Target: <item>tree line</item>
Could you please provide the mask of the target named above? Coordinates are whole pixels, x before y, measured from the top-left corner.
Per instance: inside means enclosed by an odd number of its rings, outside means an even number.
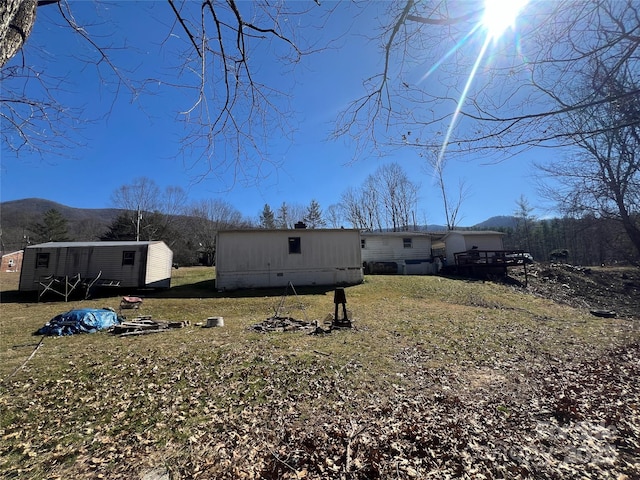
[[[175,262],[180,265],[213,265],[215,258],[215,240],[217,231],[223,229],[263,228],[268,229],[291,229],[302,226],[306,228],[339,228],[341,221],[346,221],[346,226],[366,230],[356,217],[348,217],[353,205],[329,206],[325,211],[315,199],[305,206],[283,202],[276,210],[266,203],[255,219],[243,216],[240,211],[224,200],[213,199],[181,204],[186,197],[176,195],[176,188],[172,187],[163,192],[149,179],[137,179],[133,184],[121,187],[113,196],[120,199],[120,214],[108,225],[102,228],[87,228],[84,222],[73,225],[57,210],[51,209],[44,213],[39,221],[32,222],[22,231],[26,233],[17,249],[27,245],[49,241],[90,241],[163,240],[173,249]],[[640,264],[640,259],[622,224],[612,219],[593,215],[539,219],[533,213],[533,209],[525,198],[521,196],[513,215],[513,227],[486,227],[505,233],[504,243],[505,249],[520,249],[531,253],[536,261],[557,261],[580,265]],[[393,231],[393,222],[376,224],[379,231]],[[414,224],[395,231],[424,230],[427,226]],[[371,186],[371,178],[363,183],[361,193]],[[342,197],[351,195],[355,189],[349,189]],[[384,210],[384,203],[380,203],[379,208]],[[145,198],[152,203],[143,203]]]
[[[533,214],[534,210],[523,195],[516,203],[517,207],[513,214],[514,223],[512,227],[492,228],[505,233],[504,244],[506,249],[519,249],[530,252],[536,261],[556,261],[578,265],[606,265],[625,264],[640,265],[640,257],[622,222],[608,217],[589,214],[578,216],[565,215],[557,218],[539,219]]]
[[[505,249],[522,249],[531,253],[535,261],[541,262],[552,261],[586,266],[601,265],[640,265],[640,260],[621,223],[608,219],[587,215],[579,218],[565,217],[538,220],[533,218],[526,227],[522,222],[517,222],[515,227],[499,227],[491,229],[505,233],[504,243]]]
[[[137,178],[130,184],[123,185],[113,192],[111,203],[121,212],[103,231],[97,230],[71,232],[66,218],[55,209],[48,210],[40,220],[25,226],[22,245],[52,241],[135,241],[163,240],[173,249],[176,263],[187,265],[199,263],[212,264],[215,257],[215,239],[217,231],[224,229],[265,228],[263,229],[328,228],[352,227],[361,229],[402,231],[415,228],[415,221],[412,226],[409,221],[415,217],[418,185],[411,181],[399,165],[395,163],[378,168],[359,188],[350,188],[340,197],[340,203],[331,205],[325,211],[315,198],[306,205],[283,202],[276,208],[266,203],[256,217],[247,217],[227,201],[219,199],[190,201],[182,187],[170,186],[162,189],[153,180],[146,177]]]

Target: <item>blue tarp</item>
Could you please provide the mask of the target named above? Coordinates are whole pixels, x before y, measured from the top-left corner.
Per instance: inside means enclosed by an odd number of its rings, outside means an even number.
[[[103,330],[122,323],[115,311],[108,309],[76,309],[56,316],[39,329],[35,334],[40,335],[58,336],[67,335],[72,335],[78,333],[93,333],[99,330]]]

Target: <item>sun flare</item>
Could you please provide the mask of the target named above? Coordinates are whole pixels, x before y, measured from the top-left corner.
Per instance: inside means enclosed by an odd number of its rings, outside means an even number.
[[[484,14],[482,23],[489,37],[494,40],[498,38],[510,27],[514,26],[516,18],[529,0],[485,0]]]
[[[456,125],[459,119],[465,102],[477,72],[485,58],[486,53],[491,47],[503,34],[509,28],[515,29],[516,19],[530,0],[484,0],[484,14],[481,21],[477,23],[465,38],[469,38],[483,30],[486,34],[478,55],[472,67],[458,101],[442,143],[437,159],[436,170],[440,167]],[[466,42],[459,42],[442,60],[461,47]],[[426,75],[430,75],[441,62],[438,62]]]

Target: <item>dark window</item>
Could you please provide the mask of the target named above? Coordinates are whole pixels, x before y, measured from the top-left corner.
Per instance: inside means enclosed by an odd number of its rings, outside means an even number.
[[[36,263],[36,268],[48,268],[50,255],[49,253],[39,253],[37,254]]]
[[[289,249],[289,253],[292,254],[300,254],[301,252],[301,238],[299,237],[289,237],[288,239]]]
[[[403,238],[403,244],[404,248],[412,248],[412,238]]]
[[[366,248],[366,239],[362,238],[361,239],[361,248]]]
[[[123,252],[122,261],[122,265],[134,265],[135,261],[135,251],[125,251]]]

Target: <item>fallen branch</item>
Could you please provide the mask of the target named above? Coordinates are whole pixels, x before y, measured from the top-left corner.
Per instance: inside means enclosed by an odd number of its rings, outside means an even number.
[[[296,478],[299,478],[297,469],[292,466],[288,463],[280,458],[279,457],[266,443],[267,442],[262,442],[266,445],[265,446],[269,452],[274,458],[274,459],[294,472],[296,476]]]
[[[367,426],[364,426],[357,431],[357,423],[351,420],[352,429],[348,439],[347,448],[346,446],[345,472],[348,476],[351,468],[352,446],[352,441],[357,437],[363,433],[367,428]]]
[[[118,337],[133,336],[143,335],[155,333],[167,332],[169,330],[166,328],[162,328],[158,329],[151,329],[132,331],[127,332],[118,334]]]
[[[40,341],[36,346],[33,351],[27,359],[19,366],[7,377],[1,382],[3,383],[7,380],[12,377],[28,363],[34,356],[37,351],[43,343],[45,336],[43,336]]]

